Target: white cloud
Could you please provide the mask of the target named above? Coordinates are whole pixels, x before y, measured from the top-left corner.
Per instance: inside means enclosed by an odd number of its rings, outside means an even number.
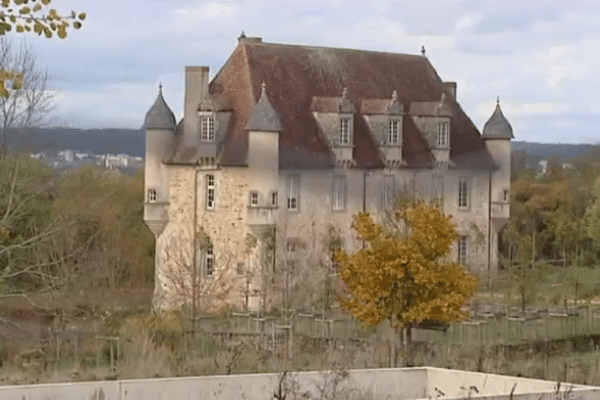
[[[197,27],[196,24],[203,21],[212,21],[216,22],[222,20],[226,20],[233,19],[239,12],[241,4],[236,2],[226,2],[210,1],[212,2],[199,1],[195,6],[186,8],[179,8],[170,12],[173,23],[180,28]]]
[[[457,20],[454,26],[454,31],[458,32],[469,31],[476,27],[482,19],[482,14],[478,13],[470,13],[464,15]]]

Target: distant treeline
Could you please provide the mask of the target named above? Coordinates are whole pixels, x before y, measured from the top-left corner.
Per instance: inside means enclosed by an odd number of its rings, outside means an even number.
[[[114,128],[98,129],[80,129],[55,127],[53,128],[33,128],[12,136],[10,142],[20,148],[36,153],[43,151],[52,152],[68,149],[84,151],[88,151],[94,154],[126,154],[133,156],[144,157],[145,149],[145,141],[144,132],[139,129],[118,129]]]
[[[118,129],[114,128],[98,129],[80,129],[56,127],[52,128],[38,128],[30,129],[27,134],[21,134],[17,142],[21,146],[33,152],[45,151],[58,151],[66,149],[89,151],[95,154],[116,154],[120,153],[143,157],[145,150],[145,143],[144,132],[139,129]],[[529,156],[535,159],[545,159],[556,154],[564,161],[583,156],[599,146],[591,144],[553,144],[516,141],[512,141],[513,151],[525,150]]]

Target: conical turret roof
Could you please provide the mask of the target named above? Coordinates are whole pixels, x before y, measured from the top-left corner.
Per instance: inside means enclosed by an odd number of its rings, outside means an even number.
[[[484,126],[482,133],[482,139],[513,139],[514,137],[511,126],[503,114],[500,107],[499,101],[498,99],[496,107],[492,115],[489,119]]]
[[[248,121],[245,127],[245,130],[250,131],[257,131],[278,132],[282,131],[279,114],[274,109],[268,99],[266,92],[266,85],[263,81],[261,95],[258,101],[254,106],[249,116]]]
[[[144,128],[147,129],[175,129],[176,125],[175,116],[167,104],[162,94],[162,85],[159,85],[159,92],[154,103],[148,111],[145,117]]]

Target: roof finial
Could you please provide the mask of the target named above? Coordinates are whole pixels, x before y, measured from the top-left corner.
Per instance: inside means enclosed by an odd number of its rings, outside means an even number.
[[[344,87],[342,93],[342,99],[347,99],[348,94],[348,90],[347,87]]]
[[[446,93],[444,92],[442,92],[440,100],[440,104],[441,102],[442,104],[446,102]]]
[[[263,81],[261,85],[261,96],[266,95],[266,84],[263,78]]]
[[[392,101],[395,102],[397,101],[397,92],[395,89],[392,94]]]
[[[497,105],[499,105],[499,96],[497,96]]]
[[[426,52],[424,44],[423,46],[422,44],[421,51],[422,56],[425,56]]]
[[[247,38],[246,37],[245,32],[243,31],[242,31],[239,37],[239,39]]]
[[[162,92],[162,82],[159,82],[159,92]]]

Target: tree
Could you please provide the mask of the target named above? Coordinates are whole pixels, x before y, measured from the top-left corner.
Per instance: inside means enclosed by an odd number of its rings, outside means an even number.
[[[26,137],[28,128],[42,125],[46,123],[51,112],[54,108],[54,94],[49,90],[48,83],[49,78],[47,70],[39,67],[36,58],[30,47],[23,43],[18,49],[9,39],[0,36],[0,71],[18,71],[21,76],[19,84],[13,85],[10,91],[3,89],[0,98],[0,114],[2,133],[2,141],[0,145],[0,158],[4,157],[10,144],[14,147],[18,146],[16,140],[17,136],[22,138]]]
[[[21,33],[33,31],[39,35],[44,34],[47,38],[51,38],[55,32],[59,38],[64,39],[67,35],[67,30],[70,26],[70,20],[73,20],[73,28],[78,29],[82,26],[82,21],[86,19],[86,14],[73,11],[68,15],[62,15],[55,9],[49,9],[51,0],[1,0],[0,11],[0,35],[4,35],[15,27],[16,32]]]
[[[462,308],[475,291],[477,280],[458,265],[446,259],[457,236],[449,216],[443,215],[438,206],[417,202],[413,202],[400,207],[395,214],[396,225],[406,227],[408,235],[398,235],[399,229],[394,233],[387,232],[368,215],[364,213],[354,216],[354,228],[367,245],[350,256],[341,249],[336,256],[340,277],[347,289],[341,300],[341,305],[368,326],[375,326],[387,319],[396,331],[402,330],[405,364],[410,365],[410,330],[412,325],[429,320],[447,322],[465,319],[469,316]]]

